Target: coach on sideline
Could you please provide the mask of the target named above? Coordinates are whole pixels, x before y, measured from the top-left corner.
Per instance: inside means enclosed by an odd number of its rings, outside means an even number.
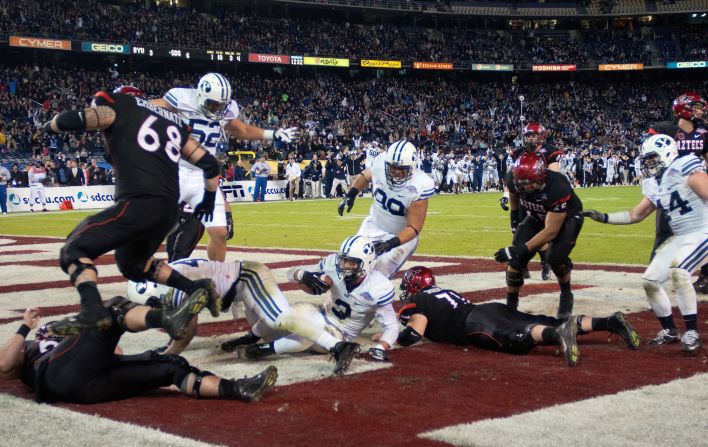
[[[7,182],[10,180],[11,176],[10,172],[5,167],[0,165],[0,207],[2,214],[7,214],[7,208],[6,204],[7,196]]]
[[[255,179],[255,186],[253,196],[253,201],[265,201],[267,181],[268,178],[271,174],[271,167],[266,163],[264,155],[261,155],[258,162],[251,167],[251,171],[252,175]]]

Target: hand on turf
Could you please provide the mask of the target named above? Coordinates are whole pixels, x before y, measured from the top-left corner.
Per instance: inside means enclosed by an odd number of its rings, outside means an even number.
[[[304,271],[300,280],[301,283],[306,285],[312,290],[314,295],[320,295],[327,292],[329,290],[330,286],[319,277],[319,276],[307,271]]]
[[[585,210],[581,213],[584,217],[588,217],[593,220],[602,223],[607,223],[607,214],[599,212],[595,210],[592,210],[588,209],[590,210]]]

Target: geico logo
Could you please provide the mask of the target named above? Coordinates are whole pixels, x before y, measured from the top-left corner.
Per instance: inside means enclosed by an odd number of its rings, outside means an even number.
[[[91,43],[91,51],[109,52],[113,52],[124,53],[124,46],[115,44],[107,44]]]
[[[704,68],[708,65],[706,61],[691,61],[689,62],[678,62],[677,65],[678,68]]]

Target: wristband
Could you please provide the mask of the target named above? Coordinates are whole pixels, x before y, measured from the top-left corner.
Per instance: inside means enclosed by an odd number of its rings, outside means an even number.
[[[20,335],[24,338],[26,338],[30,331],[31,330],[30,327],[23,323],[18,329],[16,332],[16,334]]]
[[[352,198],[356,198],[358,195],[360,191],[356,188],[354,187],[352,187],[348,190],[347,195],[348,197]]]
[[[624,225],[631,224],[631,217],[629,211],[620,211],[622,212],[617,212],[605,214],[605,222],[609,224]]]
[[[264,130],[263,135],[263,140],[269,140],[269,141],[274,139],[274,133],[276,133],[272,130]]]

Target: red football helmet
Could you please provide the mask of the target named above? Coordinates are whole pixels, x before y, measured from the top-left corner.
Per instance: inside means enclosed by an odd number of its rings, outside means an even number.
[[[125,86],[119,86],[112,92],[115,93],[125,94],[141,98],[145,97],[143,91],[136,87],[128,85],[123,85]]]
[[[694,117],[694,107],[699,106],[701,107],[701,109],[705,108],[706,102],[697,91],[689,91],[682,94],[673,101],[672,107],[675,117],[690,120]]]
[[[525,126],[523,130],[523,136],[524,142],[527,146],[531,146],[535,147],[541,144],[545,141],[547,134],[547,129],[539,122],[532,121]]]
[[[416,266],[409,269],[404,273],[400,287],[402,291],[399,299],[404,300],[408,297],[420,292],[428,288],[436,285],[435,277],[431,269],[423,266]]]
[[[546,164],[542,156],[534,152],[526,151],[521,154],[512,167],[513,179],[518,191],[529,193],[536,191],[542,188],[545,183],[547,175],[547,171]]]

